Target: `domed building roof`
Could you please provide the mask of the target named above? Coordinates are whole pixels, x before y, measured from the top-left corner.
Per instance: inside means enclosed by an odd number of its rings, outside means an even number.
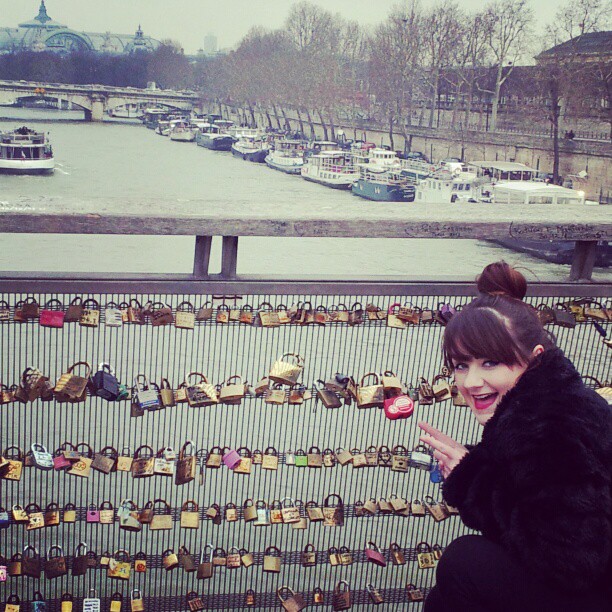
[[[65,28],[67,27],[59,23],[60,22],[55,21],[48,16],[44,0],[41,0],[41,2],[38,15],[34,19],[18,25],[22,28],[37,28],[44,27],[48,29]]]

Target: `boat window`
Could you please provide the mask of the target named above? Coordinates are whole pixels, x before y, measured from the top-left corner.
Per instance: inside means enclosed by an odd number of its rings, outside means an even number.
[[[582,201],[580,199],[571,197],[560,197],[556,200],[558,204],[578,204]]]
[[[530,196],[528,202],[531,204],[552,204],[553,202],[553,197],[551,196],[547,196],[541,195],[539,196]]]

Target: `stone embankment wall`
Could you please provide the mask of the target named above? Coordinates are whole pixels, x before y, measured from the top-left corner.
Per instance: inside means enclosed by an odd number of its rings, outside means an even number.
[[[447,129],[432,129],[414,126],[410,128],[412,138],[411,151],[420,151],[435,162],[448,157],[456,157],[467,161],[485,160],[516,161],[545,172],[552,172],[553,161],[552,148],[552,139],[539,136],[497,132],[460,131]],[[612,142],[599,140],[567,140],[560,137],[560,176],[576,175],[582,171],[587,172],[587,179],[583,181],[574,180],[574,187],[585,191],[587,199],[598,200],[600,195],[612,197]],[[347,138],[360,138],[379,145],[390,145],[388,130],[339,124],[334,128],[343,130]],[[402,135],[394,134],[394,149],[403,151],[405,143]],[[315,122],[316,138],[324,138],[324,131],[320,124]],[[265,115],[256,113],[258,125],[263,126],[268,124]],[[299,130],[299,123],[296,117],[289,116],[292,129]],[[239,122],[239,116],[235,115],[231,119]]]

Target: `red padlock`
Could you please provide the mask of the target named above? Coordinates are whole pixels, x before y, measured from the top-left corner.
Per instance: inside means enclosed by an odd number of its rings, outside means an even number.
[[[53,299],[48,301],[44,308],[40,312],[39,322],[41,326],[55,328],[62,328],[64,324],[65,314],[63,307],[60,301],[56,299]]]
[[[376,544],[370,541],[367,544],[365,551],[366,557],[368,561],[377,565],[384,567],[387,565],[386,559]]]
[[[236,450],[231,449],[224,451],[223,458],[223,462],[229,469],[233,469],[241,462],[241,457]]]
[[[414,402],[408,395],[399,395],[397,396],[388,398],[384,400],[384,410],[386,417],[392,420],[409,417],[413,414],[414,408]]]

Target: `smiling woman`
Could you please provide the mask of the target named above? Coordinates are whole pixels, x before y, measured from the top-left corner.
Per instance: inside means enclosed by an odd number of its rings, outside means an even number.
[[[488,265],[478,280],[479,297],[452,318],[445,331],[443,347],[446,364],[453,369],[458,389],[465,397],[478,422],[484,426],[482,442],[469,449],[428,424],[420,422],[421,440],[432,447],[445,480],[443,493],[447,502],[457,508],[465,525],[481,532],[482,536],[464,536],[454,541],[445,551],[437,571],[437,584],[426,601],[425,612],[452,611],[605,610],[609,601],[612,575],[612,504],[611,500],[612,416],[608,404],[593,391],[585,387],[578,372],[547,334],[532,307],[522,301],[527,289],[524,277],[504,262]]]

